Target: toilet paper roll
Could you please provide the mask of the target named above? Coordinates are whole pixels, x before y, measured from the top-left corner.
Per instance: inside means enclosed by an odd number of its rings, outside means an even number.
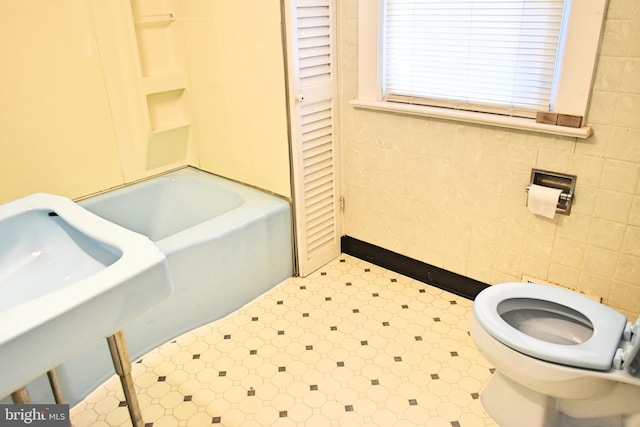
[[[554,218],[560,195],[562,191],[561,189],[552,188],[533,184],[530,187],[528,193],[528,200],[527,205],[530,212],[552,219]]]

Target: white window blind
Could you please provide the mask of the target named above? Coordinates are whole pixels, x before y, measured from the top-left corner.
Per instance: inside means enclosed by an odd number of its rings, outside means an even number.
[[[386,0],[384,16],[384,88],[387,101],[439,106],[528,117],[534,117],[536,111],[549,111],[553,101],[554,77],[558,63],[557,59],[562,32],[564,0]]]

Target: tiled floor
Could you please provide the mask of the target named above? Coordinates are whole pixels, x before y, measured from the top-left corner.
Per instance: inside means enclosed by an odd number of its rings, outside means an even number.
[[[346,255],[342,256],[306,278],[289,279],[227,317],[194,330],[150,352],[134,364],[133,376],[145,422],[154,427],[175,426],[405,426],[472,427],[496,425],[483,411],[478,395],[491,374],[491,367],[474,346],[467,330],[471,301]],[[94,426],[129,426],[130,422],[119,380],[114,376],[71,410],[73,427]]]

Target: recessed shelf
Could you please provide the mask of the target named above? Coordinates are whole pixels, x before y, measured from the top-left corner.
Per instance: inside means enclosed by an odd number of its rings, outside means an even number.
[[[147,163],[146,165],[148,169],[154,169],[160,167],[166,167],[169,165],[178,165],[182,164],[186,161],[188,154],[191,129],[188,122],[178,123],[173,124],[174,127],[168,127],[164,129],[155,131],[150,135],[147,146]]]
[[[187,120],[177,120],[170,122],[165,122],[159,125],[152,128],[151,133],[154,134],[159,134],[165,132],[172,131],[181,128],[190,126],[192,123]]]
[[[149,114],[150,124],[152,132],[162,132],[168,129],[173,129],[184,126],[189,123],[188,116],[185,112],[183,95],[184,89],[178,89],[176,90],[168,90],[157,93],[146,95]]]
[[[147,76],[142,79],[143,89],[146,95],[177,90],[182,90],[186,88],[186,82],[184,74],[181,72],[171,72],[151,76]]]
[[[168,73],[177,68],[175,61],[174,33],[171,26],[161,25],[144,25],[142,26],[135,26],[135,30],[142,73],[144,77]]]

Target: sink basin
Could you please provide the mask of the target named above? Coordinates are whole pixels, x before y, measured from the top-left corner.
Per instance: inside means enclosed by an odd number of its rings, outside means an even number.
[[[113,335],[129,321],[170,295],[172,286],[167,262],[163,253],[146,237],[100,218],[66,198],[49,194],[39,193],[0,206],[0,378],[0,396],[5,396],[58,365],[98,339]]]

